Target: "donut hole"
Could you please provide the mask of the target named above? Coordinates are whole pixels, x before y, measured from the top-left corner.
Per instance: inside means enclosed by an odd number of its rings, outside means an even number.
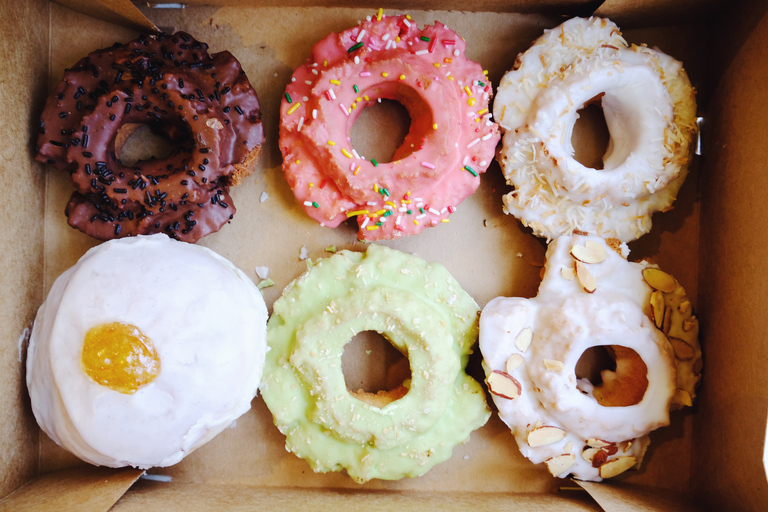
[[[591,396],[601,405],[605,407],[621,407],[634,405],[641,402],[648,387],[647,372],[647,367],[643,360],[633,349],[617,345],[591,347],[584,352],[577,363],[575,369],[578,389],[583,393]]]
[[[411,126],[411,117],[407,108],[397,100],[381,99],[360,112],[352,127],[351,134],[352,147],[362,156],[369,160],[375,160],[379,163],[387,163],[393,161],[395,153],[403,146]]]
[[[586,167],[598,170],[604,170],[604,161],[608,151],[611,138],[602,104],[602,94],[586,102],[577,112],[577,118],[573,127],[571,138],[571,143],[574,150],[574,159]]]
[[[131,167],[143,161],[164,159],[172,154],[186,140],[191,140],[191,135],[186,127],[175,126],[168,128],[164,128],[157,124],[125,123],[119,129],[115,138],[115,153],[122,164]]]
[[[375,331],[364,331],[357,334],[345,345],[342,357],[342,370],[347,388],[350,394],[359,399],[377,407],[381,407],[402,397],[407,393],[411,377],[409,359],[401,353],[382,335]]]

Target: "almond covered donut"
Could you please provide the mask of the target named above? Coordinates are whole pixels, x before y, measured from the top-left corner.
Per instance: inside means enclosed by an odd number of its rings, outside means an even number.
[[[639,465],[649,443],[648,432],[669,424],[669,410],[692,404],[701,374],[701,351],[698,339],[698,322],[683,288],[670,276],[647,262],[633,263],[626,261],[627,247],[617,242],[618,254],[600,237],[560,236],[548,247],[545,273],[536,299],[495,298],[483,310],[480,322],[480,344],[489,387],[502,419],[511,429],[523,454],[535,463],[545,463],[552,475],[597,481],[617,475]],[[576,376],[576,365],[587,349],[602,346],[615,361],[615,369],[603,369],[599,384]]]
[[[274,304],[274,312],[268,324],[269,349],[261,392],[279,430],[286,435],[286,449],[307,461],[315,472],[346,470],[350,477],[361,483],[374,478],[391,480],[422,475],[435,465],[449,458],[455,445],[466,440],[472,431],[484,425],[490,415],[482,386],[464,371],[477,336],[478,307],[443,266],[382,246],[370,245],[365,253],[341,251],[314,264],[309,271],[287,286],[281,297]],[[341,356],[350,338],[363,331],[377,331],[409,360],[411,378],[393,390],[378,394],[349,391],[342,371]]]
[[[515,66],[501,81],[494,104],[494,114],[505,133],[499,159],[508,183],[516,188],[504,197],[504,210],[516,216],[537,235],[550,239],[576,230],[627,242],[638,238],[651,229],[651,213],[670,208],[686,176],[695,132],[695,93],[681,63],[659,51],[642,46],[628,47],[617,26],[607,19],[594,18],[574,18],[544,33],[526,52],[518,56]],[[575,159],[570,136],[584,104],[601,101],[610,139],[601,170],[586,167]]]
[[[356,217],[359,225],[358,238],[364,240],[388,239],[418,233],[427,227],[446,222],[459,203],[478,188],[480,173],[484,172],[492,159],[499,139],[498,129],[487,110],[492,88],[480,65],[465,58],[465,40],[439,22],[422,30],[407,16],[386,17],[379,11],[379,15],[343,32],[331,34],[316,45],[306,63],[295,71],[287,87],[281,107],[280,146],[283,156],[283,170],[295,196],[308,215],[324,226],[335,227],[348,218]],[[351,146],[350,131],[360,112],[380,99],[396,100],[405,106],[411,117],[410,131],[390,164],[366,159]]]
[[[70,225],[100,240],[161,232],[180,240],[192,242],[218,229],[236,213],[228,189],[253,171],[263,138],[259,101],[239,63],[228,51],[209,56],[207,44],[199,42],[184,32],[173,34],[144,35],[129,43],[93,52],[66,71],[64,77],[47,101],[39,128],[37,160],[69,173],[76,189],[65,210]],[[119,160],[123,127],[130,129],[144,123],[163,133],[177,146],[166,158],[143,160],[129,166]]]

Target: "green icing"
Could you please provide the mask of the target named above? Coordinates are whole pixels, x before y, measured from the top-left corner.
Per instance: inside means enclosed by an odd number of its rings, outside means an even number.
[[[455,445],[467,439],[471,432],[485,424],[490,414],[482,387],[463,371],[477,337],[478,306],[443,266],[382,246],[370,245],[366,253],[342,251],[315,263],[310,270],[286,287],[268,323],[268,351],[262,393],[280,431],[286,435],[286,449],[305,459],[316,472],[347,470],[351,477],[361,483],[373,478],[390,479],[422,475],[434,465],[449,458]],[[378,331],[410,360],[411,378],[407,395],[380,408],[359,400],[348,393],[340,362],[344,347],[355,334],[368,330]]]

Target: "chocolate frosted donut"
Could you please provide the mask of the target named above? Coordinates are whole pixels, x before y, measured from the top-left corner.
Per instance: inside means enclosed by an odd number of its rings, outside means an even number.
[[[70,225],[96,238],[104,240],[133,235],[163,232],[174,238],[191,242],[219,229],[235,212],[228,189],[252,171],[264,139],[259,101],[238,61],[227,51],[208,56],[208,44],[198,42],[185,32],[173,34],[144,35],[129,43],[93,52],[65,72],[64,77],[47,101],[39,128],[37,160],[69,172],[76,188],[65,210]],[[177,147],[166,158],[142,160],[131,166],[124,165],[119,158],[118,133],[122,127],[146,124],[167,136]]]

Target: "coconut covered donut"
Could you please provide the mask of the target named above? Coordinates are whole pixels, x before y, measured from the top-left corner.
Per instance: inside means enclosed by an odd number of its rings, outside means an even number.
[[[535,463],[545,463],[552,475],[597,481],[639,466],[649,442],[648,433],[669,423],[669,410],[692,404],[701,370],[701,351],[698,339],[698,322],[683,288],[672,277],[647,262],[633,263],[626,261],[627,247],[616,242],[617,253],[600,237],[564,236],[556,238],[548,247],[545,273],[536,299],[495,298],[483,310],[480,322],[480,343],[488,385],[502,420],[510,427],[523,454]],[[596,385],[585,378],[578,379],[574,370],[583,353],[592,347],[604,347],[615,362],[615,368],[601,371],[601,382]]]
[[[379,11],[379,15],[343,32],[331,34],[316,45],[305,64],[297,69],[287,87],[281,107],[280,146],[283,156],[283,170],[295,196],[308,215],[325,227],[336,227],[348,218],[356,217],[359,225],[358,238],[362,240],[388,239],[418,233],[425,228],[447,222],[459,203],[477,189],[480,173],[484,172],[492,159],[499,139],[498,129],[488,111],[492,88],[480,65],[465,57],[465,40],[439,22],[422,30],[406,16],[386,17]],[[410,131],[390,163],[365,159],[351,146],[350,131],[360,112],[380,99],[394,99],[406,107],[411,117]]]
[[[472,431],[485,424],[490,414],[481,385],[463,372],[477,335],[478,306],[443,267],[382,246],[371,245],[365,253],[342,251],[317,263],[306,273],[286,287],[281,298],[276,301],[268,327],[269,348],[262,393],[280,431],[286,435],[286,449],[305,459],[316,473],[346,469],[349,476],[361,483],[373,478],[392,479],[421,475],[450,456],[455,445],[467,439]],[[346,344],[355,334],[365,331],[377,331],[410,360],[411,379],[398,388],[376,395],[347,389],[340,360]]]
[[[638,238],[651,229],[651,213],[670,208],[686,176],[691,154],[691,142],[695,132],[695,93],[681,63],[659,51],[642,46],[628,46],[616,25],[607,19],[594,18],[574,18],[544,33],[526,52],[518,56],[514,69],[502,78],[494,105],[494,115],[505,132],[499,160],[508,183],[516,189],[504,196],[504,210],[516,216],[538,236],[553,238],[576,230],[627,242]],[[601,170],[587,167],[575,160],[570,136],[584,104],[601,101],[610,139]]]
[[[201,246],[175,241],[161,234],[111,240],[92,249],[56,280],[36,317],[29,344],[26,376],[32,409],[39,425],[56,443],[88,463],[112,467],[132,466],[140,468],[172,465],[216,436],[249,409],[260,381],[265,358],[267,310],[258,288],[228,260]]]

